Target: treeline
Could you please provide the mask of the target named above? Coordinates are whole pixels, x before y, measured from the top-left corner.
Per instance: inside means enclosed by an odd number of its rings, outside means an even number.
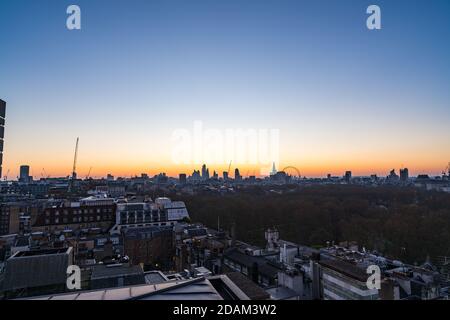
[[[422,263],[428,255],[432,258],[442,255],[450,256],[450,194],[423,191],[413,188],[379,187],[375,188],[343,185],[334,185],[285,190],[284,194],[276,194],[259,188],[229,195],[206,194],[182,197],[188,207],[192,220],[214,228],[220,223],[221,229],[229,231],[235,223],[237,239],[260,245],[265,245],[264,232],[268,227],[277,227],[281,238],[297,243],[314,246],[323,246],[328,241],[338,243],[342,241],[354,241],[370,250],[376,250],[384,255],[411,263]]]

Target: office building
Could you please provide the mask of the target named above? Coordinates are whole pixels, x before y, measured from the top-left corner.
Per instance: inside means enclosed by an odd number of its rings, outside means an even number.
[[[346,171],[345,174],[344,178],[345,182],[349,183],[351,180],[352,176],[352,172],[350,171]]]
[[[364,270],[350,263],[337,259],[332,260],[325,260],[319,261],[321,272],[321,280],[322,298],[325,300],[378,300],[378,290],[374,289],[369,289],[366,284],[368,276]]]
[[[395,169],[392,169],[386,179],[387,179],[387,181],[392,183],[393,182],[398,182],[400,178],[400,177],[396,174]]]
[[[20,182],[27,183],[31,180],[30,177],[29,173],[30,171],[30,167],[27,165],[21,165],[20,167],[20,171],[19,180]]]
[[[112,198],[104,198],[91,196],[77,201],[53,200],[49,201],[45,204],[41,214],[39,214],[33,226],[33,231],[50,232],[60,232],[66,230],[73,230],[95,228],[106,230],[114,224],[116,205]]]
[[[180,174],[179,175],[179,183],[182,184],[186,184],[187,182],[187,178],[186,174],[182,173]]]
[[[172,226],[181,221],[189,219],[189,215],[184,202],[180,201],[172,201],[168,198],[158,198],[153,202],[141,202],[117,203],[116,220],[115,224],[111,230],[111,234],[121,233],[123,231],[128,228],[135,227],[164,226]]]
[[[0,99],[0,179],[2,176],[2,165],[3,157],[4,139],[4,128],[5,124],[6,108],[6,102]]]
[[[202,171],[201,175],[203,176],[201,176],[203,180],[208,180],[210,176],[209,175],[209,170],[204,163],[202,166]]]
[[[238,168],[236,168],[235,171],[235,181],[241,181],[242,179],[242,175],[241,177],[240,172]]]
[[[409,172],[408,168],[402,168],[404,169],[400,169],[400,179],[403,183],[404,182],[408,181],[409,177]]]

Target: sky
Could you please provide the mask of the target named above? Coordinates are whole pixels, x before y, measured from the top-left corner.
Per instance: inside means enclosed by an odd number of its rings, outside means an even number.
[[[7,102],[3,172],[15,179],[21,164],[29,164],[36,179],[43,175],[66,176],[71,173],[76,138],[80,137],[77,173],[83,178],[92,166],[91,176],[149,174],[164,172],[174,176],[181,172],[191,173],[199,164],[180,164],[173,161],[174,132],[182,127],[192,133],[195,121],[201,121],[205,129],[279,129],[279,168],[294,166],[305,176],[343,175],[345,170],[352,170],[354,175],[387,175],[392,168],[408,167],[412,175],[421,173],[440,174],[450,160],[450,18],[449,0],[418,1],[344,0],[130,0],[0,0],[0,98]],[[376,3],[381,9],[382,30],[370,30],[366,27],[367,7]],[[67,7],[76,3],[81,9],[81,30],[66,29]],[[235,161],[232,167],[239,166],[242,174],[259,174],[257,166]],[[207,163],[212,168],[220,172],[229,166],[226,158],[222,163]]]

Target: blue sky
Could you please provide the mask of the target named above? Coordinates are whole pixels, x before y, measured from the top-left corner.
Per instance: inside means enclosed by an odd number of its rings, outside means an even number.
[[[353,0],[332,1],[250,0],[172,0],[158,1],[48,0],[44,1],[0,0],[0,97],[8,102],[4,167],[16,174],[19,164],[28,163],[39,172],[41,167],[54,174],[69,174],[75,138],[80,135],[80,166],[85,170],[91,166],[97,167],[99,176],[114,170],[119,174],[176,170],[167,165],[170,154],[169,141],[174,128],[191,127],[194,120],[200,120],[212,128],[277,128],[281,130],[281,163],[298,167],[311,176],[351,169],[360,174],[380,173],[403,164],[415,172],[439,173],[450,159],[449,93],[450,71],[450,1],[375,1]],[[82,31],[66,30],[66,7],[71,4],[80,5],[82,13]],[[370,31],[366,28],[366,8],[371,4],[380,5],[382,13],[382,30]]]

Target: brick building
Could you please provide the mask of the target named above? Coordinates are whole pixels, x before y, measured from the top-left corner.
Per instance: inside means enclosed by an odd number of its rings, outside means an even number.
[[[132,264],[142,264],[153,268],[167,270],[173,267],[174,246],[173,237],[173,232],[171,227],[165,227],[149,226],[151,227],[135,228],[129,228],[123,233],[124,243],[124,254],[128,256]]]
[[[47,203],[37,218],[33,226],[33,231],[38,231],[53,232],[57,231],[96,228],[106,230],[110,228],[114,222],[116,206],[113,199],[109,198],[88,197],[77,201],[52,201]]]

